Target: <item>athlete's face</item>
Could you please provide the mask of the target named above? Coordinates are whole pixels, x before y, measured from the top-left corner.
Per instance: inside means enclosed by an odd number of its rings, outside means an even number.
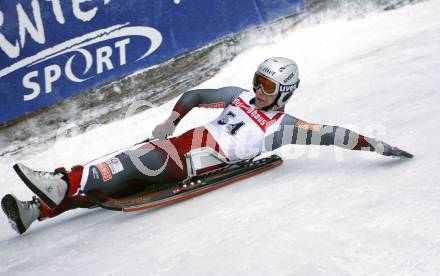
[[[255,103],[257,109],[261,109],[270,105],[274,102],[277,96],[278,95],[268,95],[263,92],[261,87],[257,89],[256,88]]]

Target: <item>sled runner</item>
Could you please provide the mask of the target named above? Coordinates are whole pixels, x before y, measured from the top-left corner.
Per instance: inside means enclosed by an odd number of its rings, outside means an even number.
[[[167,205],[193,197],[227,185],[263,172],[273,168],[281,164],[282,160],[279,156],[273,155],[269,157],[258,159],[254,158],[230,163],[221,156],[205,150],[196,152],[192,152],[186,155],[186,159],[188,171],[188,178],[180,182],[165,184],[160,184],[160,189],[154,192],[140,193],[120,198],[112,198],[99,191],[90,192],[86,194],[94,203],[103,208],[113,210],[128,212],[154,208]],[[199,171],[203,171],[207,164],[211,166],[222,164],[224,166],[207,172],[197,173]]]

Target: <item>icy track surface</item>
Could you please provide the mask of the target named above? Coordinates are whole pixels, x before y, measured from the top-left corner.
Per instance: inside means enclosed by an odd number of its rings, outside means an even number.
[[[0,215],[0,275],[440,275],[440,157],[439,136],[440,101],[439,90],[440,55],[440,1],[430,1],[393,11],[370,15],[362,19],[333,21],[313,27],[304,26],[293,31],[273,38],[273,43],[250,48],[221,70],[219,74],[202,85],[207,88],[234,85],[249,88],[253,72],[260,61],[269,56],[288,56],[299,62],[302,85],[287,107],[287,112],[308,121],[343,126],[376,137],[414,153],[415,159],[404,161],[378,156],[374,154],[336,150],[331,147],[290,146],[278,152],[285,160],[282,166],[261,175],[183,202],[157,210],[127,214],[102,210],[75,210],[46,221],[34,223],[25,235],[19,237],[10,228],[4,215]],[[152,128],[167,116],[175,102],[171,102],[120,122],[104,126],[59,142],[46,152],[16,160],[4,158],[0,160],[1,181],[0,194],[14,193],[21,199],[30,199],[31,195],[12,170],[13,163],[20,161],[37,169],[51,169],[60,165],[69,166],[87,161],[117,148],[132,144],[150,135]],[[196,109],[178,127],[177,134],[213,119],[219,111]]]

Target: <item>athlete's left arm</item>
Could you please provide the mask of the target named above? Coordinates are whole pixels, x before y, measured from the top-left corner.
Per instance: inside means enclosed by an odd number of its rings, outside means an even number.
[[[334,145],[345,149],[354,150],[373,151],[379,154],[390,156],[401,156],[410,158],[412,155],[395,147],[393,147],[379,140],[359,134],[351,130],[338,126],[333,126],[309,123],[294,117],[287,114],[284,115],[277,131],[267,137],[265,141],[265,149],[268,151],[274,150],[284,145],[290,144],[313,145],[326,145],[324,146]]]

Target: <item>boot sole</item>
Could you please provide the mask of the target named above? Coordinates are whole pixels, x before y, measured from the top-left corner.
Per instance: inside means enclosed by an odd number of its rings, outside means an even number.
[[[15,171],[20,178],[32,192],[33,192],[52,210],[56,208],[57,204],[54,202],[37,188],[26,176],[21,170],[17,163],[13,167]]]
[[[2,209],[4,213],[5,213],[9,220],[13,229],[15,230],[20,234],[22,234],[27,230],[23,224],[20,218],[19,209],[17,203],[15,199],[12,195],[8,194],[4,196],[1,202]]]

